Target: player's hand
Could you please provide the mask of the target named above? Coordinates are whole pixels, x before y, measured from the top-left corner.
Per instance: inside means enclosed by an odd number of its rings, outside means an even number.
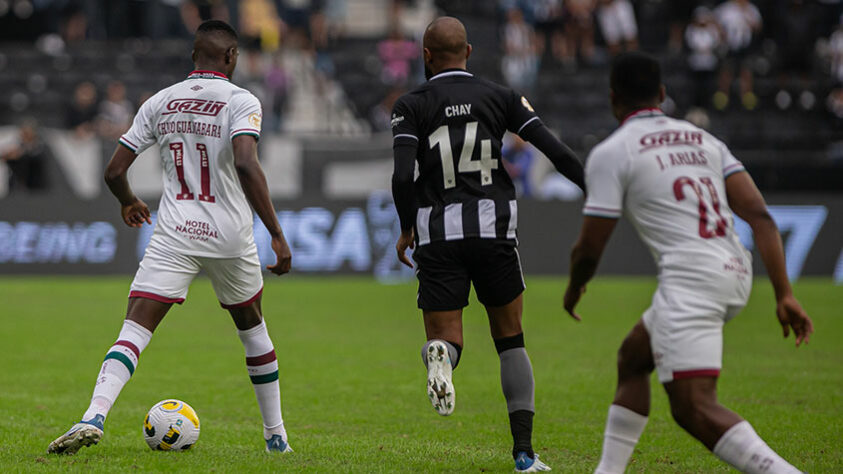
[[[413,264],[405,254],[406,248],[414,249],[415,244],[414,241],[414,231],[411,227],[409,230],[402,232],[396,244],[397,255],[400,262],[410,268],[413,268]]]
[[[803,342],[807,344],[811,335],[814,331],[812,321],[796,299],[791,294],[781,299],[777,304],[776,313],[783,330],[783,337],[788,338],[791,327],[793,329],[797,347]]]
[[[122,205],[121,208],[121,214],[124,221],[129,227],[141,227],[145,223],[152,225],[149,208],[143,201],[136,197],[130,204]]]
[[[584,286],[578,288],[574,288],[569,284],[564,295],[563,302],[564,309],[571,315],[571,317],[577,321],[581,321],[581,318],[574,310],[581,297],[586,292],[586,287]]]
[[[271,241],[271,246],[276,256],[276,261],[275,265],[268,265],[266,269],[277,275],[282,275],[289,272],[291,268],[291,262],[292,256],[289,246],[283,236],[279,236],[277,237],[273,237]]]

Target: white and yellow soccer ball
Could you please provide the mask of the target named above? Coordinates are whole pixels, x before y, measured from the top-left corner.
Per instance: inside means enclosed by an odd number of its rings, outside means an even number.
[[[185,402],[174,399],[169,399],[158,402],[151,408],[144,419],[143,428],[143,435],[150,448],[154,450],[186,450],[192,447],[198,440],[200,432],[200,422],[198,416],[193,408]]]

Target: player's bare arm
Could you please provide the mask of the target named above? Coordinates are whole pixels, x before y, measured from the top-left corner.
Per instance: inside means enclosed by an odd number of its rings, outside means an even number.
[[[254,137],[247,135],[241,135],[235,137],[232,141],[235,165],[242,188],[247,199],[269,232],[271,239],[271,246],[276,256],[276,264],[267,266],[270,271],[278,276],[289,272],[291,268],[291,252],[280,225],[270,198],[265,176],[258,160],[257,153],[257,142]]]
[[[617,223],[617,219],[592,216],[585,216],[579,237],[572,250],[569,282],[563,300],[565,310],[576,320],[580,322],[581,318],[574,310],[577,304],[585,290],[587,284],[594,275],[605,247]]]
[[[731,209],[749,224],[753,232],[755,242],[773,287],[777,303],[776,313],[783,330],[784,337],[788,337],[791,328],[794,332],[797,347],[803,342],[807,343],[813,331],[813,323],[798,301],[793,295],[786,271],[785,258],[781,238],[775,223],[769,213],[762,196],[749,174],[745,172],[737,172],[726,178],[726,192]]]
[[[573,150],[553,135],[545,125],[539,123],[535,126],[529,127],[522,132],[521,137],[533,145],[549,159],[557,171],[585,191],[586,189],[582,163]]]
[[[144,222],[151,224],[150,212],[147,205],[143,201],[136,197],[132,191],[127,178],[127,171],[138,155],[123,146],[118,145],[104,173],[104,179],[112,194],[117,198],[121,205],[121,214],[124,221],[129,227],[141,227]]]
[[[407,248],[414,249],[414,239],[413,222],[417,209],[414,187],[415,156],[417,151],[417,142],[411,139],[407,139],[395,143],[394,150],[394,172],[392,178],[392,189],[393,197],[398,214],[402,232],[396,244],[396,250],[399,261],[410,268],[413,268],[413,264],[405,254]]]

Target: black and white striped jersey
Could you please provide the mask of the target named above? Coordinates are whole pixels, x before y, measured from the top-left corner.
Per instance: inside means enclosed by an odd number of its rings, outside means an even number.
[[[415,158],[419,173],[415,183],[416,212],[415,232],[418,245],[441,240],[457,240],[467,238],[516,239],[517,209],[514,186],[501,161],[502,137],[507,130],[519,134],[541,123],[527,99],[508,88],[474,76],[463,70],[454,69],[441,72],[422,85],[399,98],[393,109],[392,126],[395,145],[415,145],[417,150]]]

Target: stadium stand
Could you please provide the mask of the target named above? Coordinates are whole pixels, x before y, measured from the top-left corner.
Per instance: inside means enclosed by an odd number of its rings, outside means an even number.
[[[664,108],[672,115],[690,119],[723,138],[748,167],[764,189],[824,191],[843,191],[843,130],[835,101],[841,80],[832,68],[839,60],[832,37],[843,9],[840,2],[755,1],[764,23],[744,61],[754,77],[752,91],[757,100],[746,105],[735,82],[732,102],[695,107],[696,84],[688,67],[688,47],[682,45],[682,32],[694,13],[692,8],[678,9],[665,0],[631,1],[639,27],[639,47],[657,54],[663,64],[669,99]],[[228,19],[249,20],[243,5],[254,3],[279,13],[277,32],[242,35],[245,43],[236,83],[245,78],[247,52],[254,51],[259,65],[252,84],[266,107],[279,108],[275,132],[301,140],[306,155],[309,142],[320,144],[319,137],[352,137],[354,141],[375,135],[372,143],[389,145],[370,122],[378,108],[389,108],[390,97],[424,80],[419,60],[413,60],[409,79],[400,83],[385,81],[377,46],[397,27],[408,41],[420,41],[421,27],[438,12],[462,16],[475,49],[468,66],[476,73],[501,82],[502,32],[507,9],[520,8],[527,22],[535,20],[534,5],[565,5],[557,0],[488,2],[484,1],[378,0],[303,2],[310,20],[298,38],[282,1],[228,2]],[[190,38],[108,37],[109,28],[96,26],[96,15],[91,15],[80,39],[71,35],[72,20],[85,13],[84,2],[34,2],[27,18],[19,7],[0,12],[0,65],[0,125],[6,125],[6,138],[26,118],[35,118],[44,129],[65,129],[75,89],[86,80],[94,84],[101,101],[110,82],[120,80],[133,107],[150,93],[179,80],[190,68]],[[544,120],[582,155],[617,126],[607,109],[607,50],[593,13],[596,52],[573,63],[560,61],[545,47],[535,84],[529,94]],[[812,30],[800,69],[788,66],[793,53],[781,31],[799,31],[800,24],[785,21],[798,10]],[[201,17],[220,16],[222,2],[184,2],[181,7]],[[275,104],[272,93],[281,76],[286,96]],[[101,148],[105,159],[114,143],[107,138]],[[713,7],[723,2],[682,2]],[[342,25],[332,29],[322,24]]]

